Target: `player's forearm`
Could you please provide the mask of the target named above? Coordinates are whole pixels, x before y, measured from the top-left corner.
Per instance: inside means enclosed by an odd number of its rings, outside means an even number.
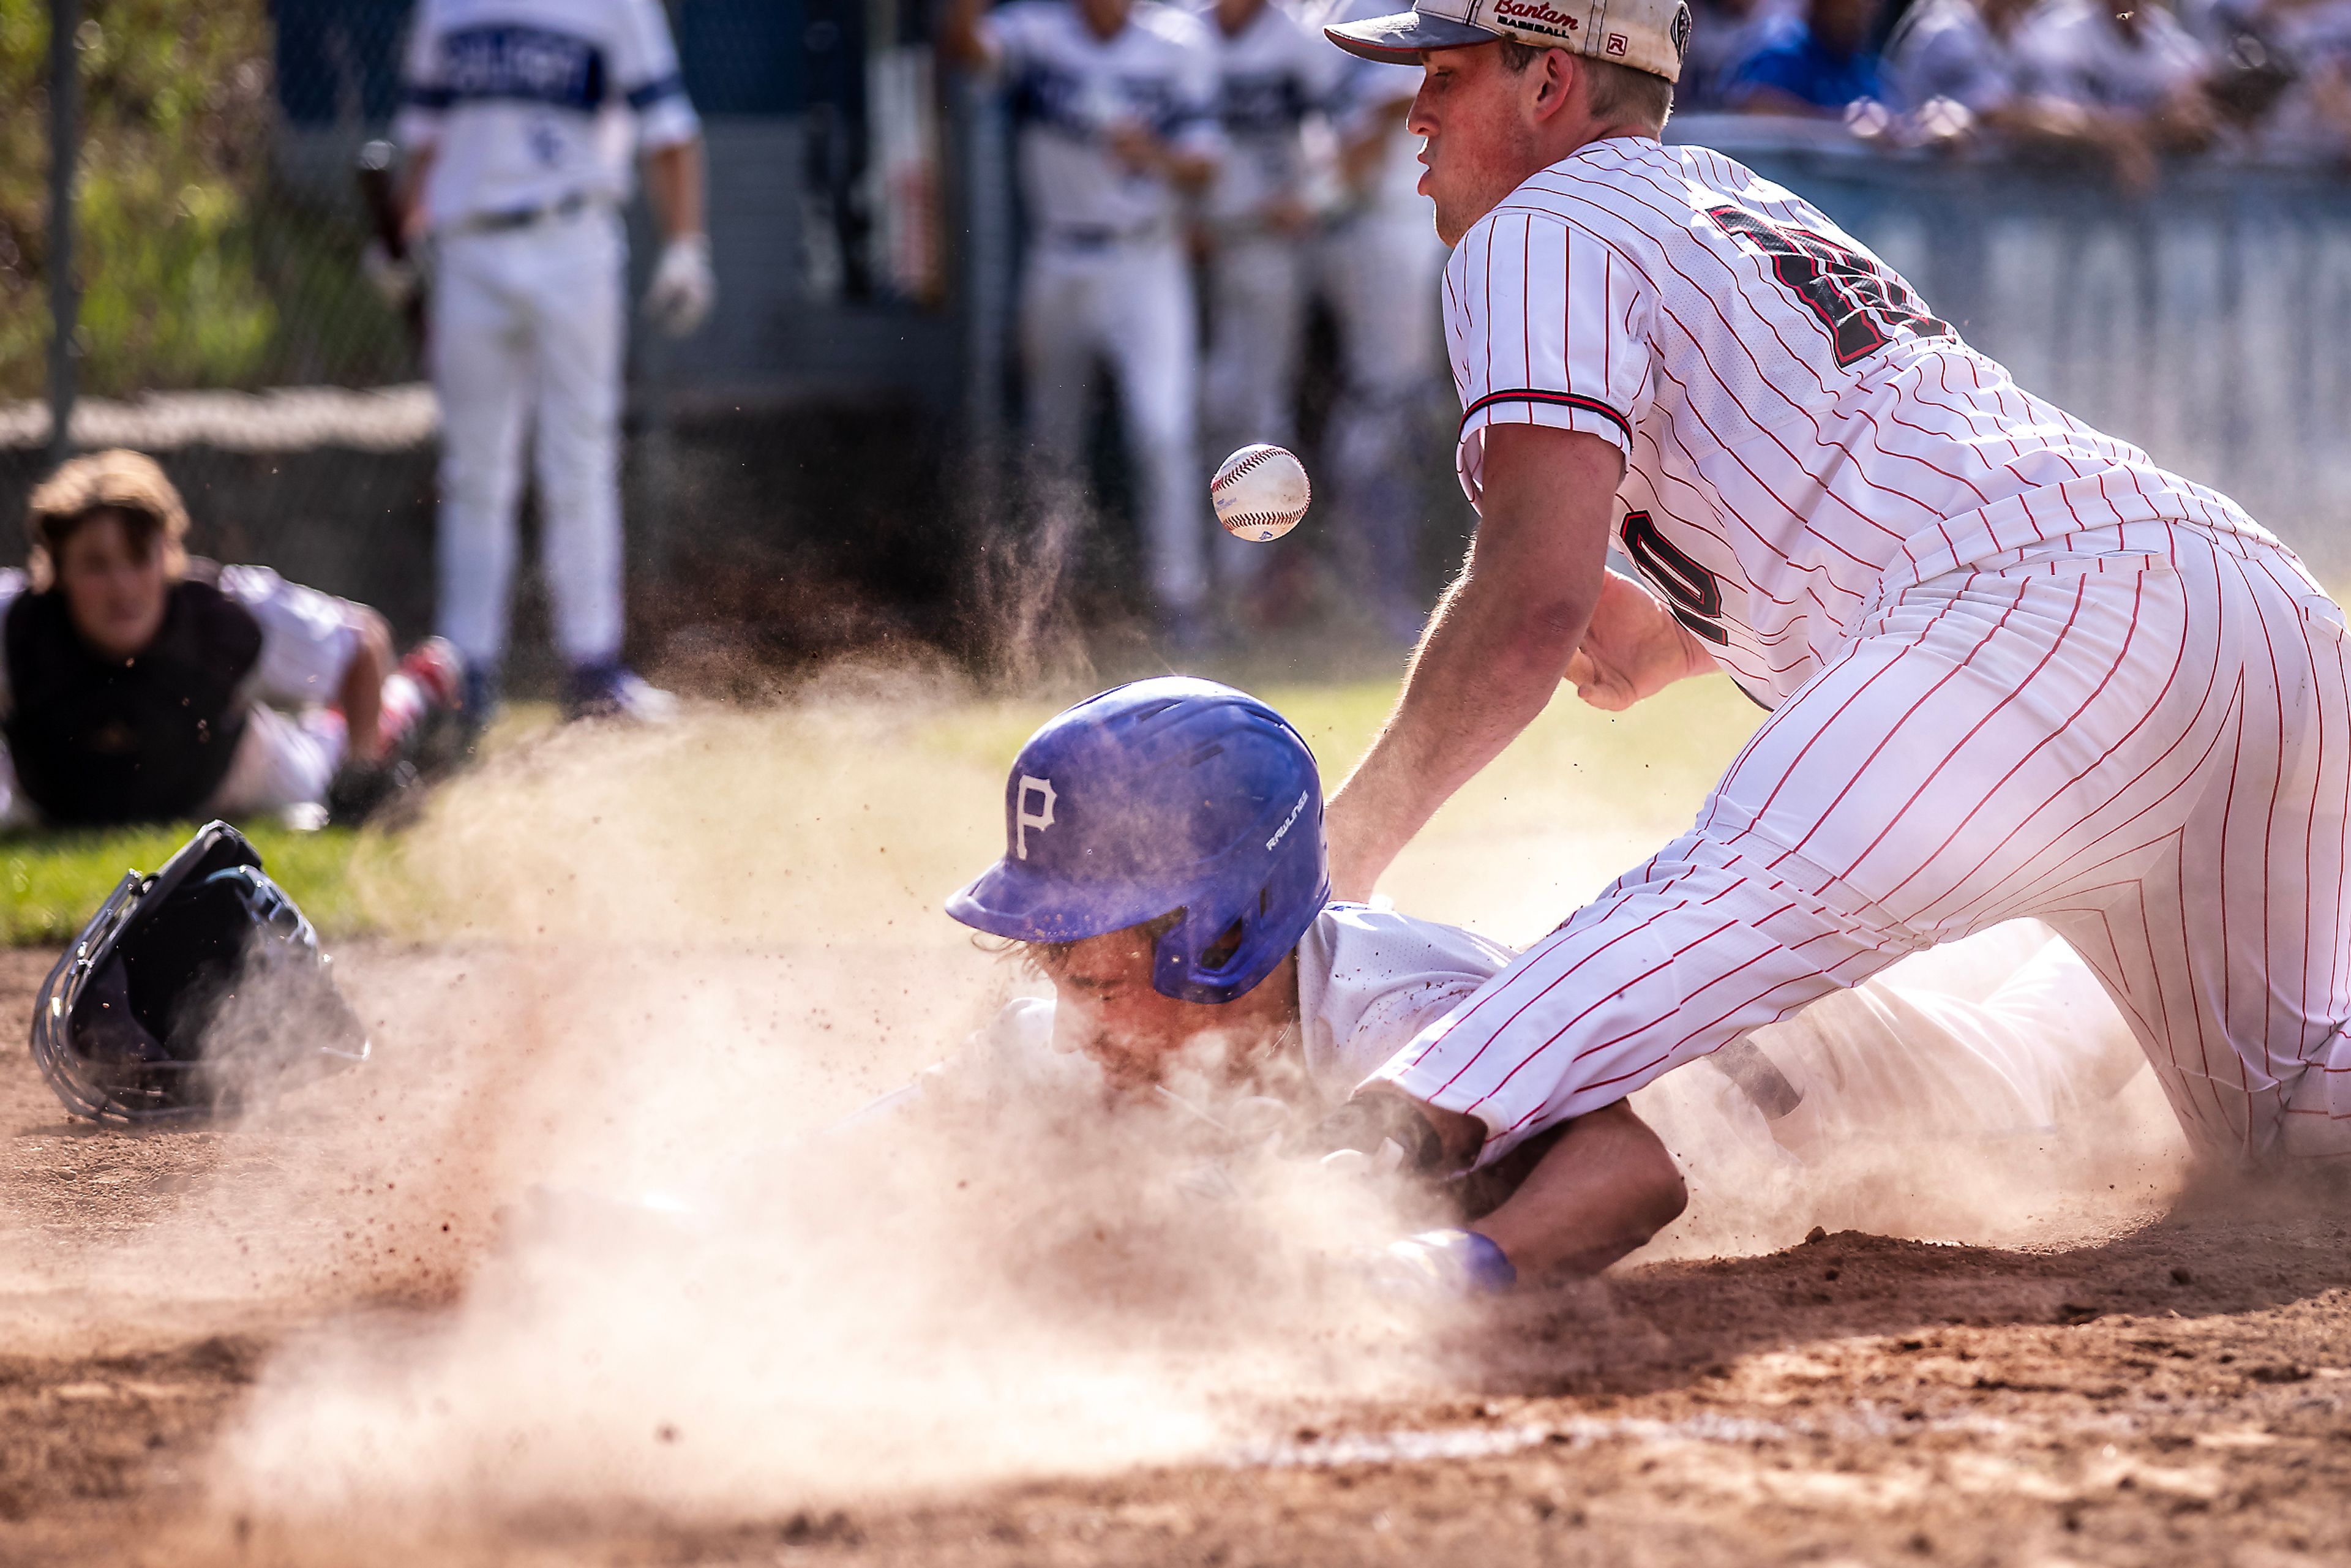
[[[359,612],[357,646],[344,671],[338,699],[345,719],[349,756],[361,761],[375,761],[383,750],[381,727],[382,686],[392,668],[389,632],[381,617],[371,611]]]
[[[1522,1281],[1548,1274],[1598,1272],[1644,1244],[1680,1215],[1687,1204],[1686,1186],[1668,1150],[1625,1101],[1575,1119],[1508,1200],[1471,1227],[1499,1245]]]
[[[951,62],[967,69],[982,69],[992,63],[992,52],[979,24],[980,0],[949,0],[939,15],[935,40],[942,54]]]
[[[1212,156],[1172,146],[1164,165],[1166,177],[1180,190],[1190,193],[1204,191],[1213,180],[1218,169],[1217,160]]]
[[[666,240],[674,240],[705,232],[705,184],[703,144],[698,137],[654,150],[647,158],[647,186]]]
[[[403,232],[412,243],[423,237],[426,228],[424,196],[427,182],[435,161],[436,148],[427,145],[413,150],[408,153],[402,176],[400,201]]]

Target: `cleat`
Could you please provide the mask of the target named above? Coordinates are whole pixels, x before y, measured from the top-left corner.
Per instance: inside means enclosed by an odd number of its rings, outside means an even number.
[[[652,685],[615,661],[575,667],[569,678],[564,704],[566,721],[612,719],[644,725],[660,725],[674,721],[680,714],[680,704],[674,695]]]

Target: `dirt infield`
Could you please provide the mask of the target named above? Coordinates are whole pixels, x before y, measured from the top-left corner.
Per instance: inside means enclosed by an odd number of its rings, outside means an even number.
[[[1228,1438],[1195,1458],[1081,1479],[1032,1478],[841,1501],[790,1495],[714,1516],[632,1502],[429,1521],[433,1561],[540,1563],[1712,1563],[1752,1561],[2277,1564],[2351,1555],[2351,1275],[2343,1201],[2324,1192],[2205,1192],[2086,1244],[2043,1251],[1937,1246],[1843,1232],[1763,1257],[1641,1265],[1456,1326],[1438,1371],[1402,1394],[1247,1404]],[[336,1323],[382,1343],[434,1333],[451,1318],[497,1229],[495,1144],[512,1151],[513,1105],[482,1094],[467,1047],[540,1007],[490,955],[377,946],[345,955],[347,979],[364,1009],[391,993],[435,995],[448,1030],[396,1031],[376,1069],[326,1089],[330,1117],[280,1113],[239,1125],[128,1135],[70,1126],[21,1053],[0,1065],[0,1122],[8,1131],[5,1353],[0,1354],[0,1562],[359,1563],[424,1560],[406,1546],[324,1520],[288,1525],[224,1479],[224,1453],[279,1357]],[[44,961],[21,953],[0,959],[0,1017],[23,1019]],[[396,1097],[411,1119],[398,1151],[370,1143]],[[648,1445],[693,1442],[692,1415],[647,1437]]]

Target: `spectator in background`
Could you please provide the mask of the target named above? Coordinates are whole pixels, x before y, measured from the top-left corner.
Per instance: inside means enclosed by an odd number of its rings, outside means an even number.
[[[2216,123],[2205,84],[2213,60],[2160,0],[2048,0],[2020,28],[2016,47],[2025,89],[2060,131],[2102,152],[2117,180],[2128,189],[2143,191],[2154,183],[2161,154],[2199,151],[2210,141]]]
[[[1420,579],[1418,557],[1428,508],[1418,487],[1419,423],[1437,386],[1450,402],[1441,354],[1440,281],[1448,251],[1436,235],[1434,202],[1418,191],[1420,141],[1405,125],[1423,75],[1417,67],[1378,63],[1344,53],[1322,39],[1342,71],[1331,113],[1336,141],[1335,192],[1319,245],[1321,283],[1338,330],[1343,384],[1325,440],[1341,562],[1352,592],[1388,637],[1404,646],[1416,643],[1434,596]],[[1386,14],[1394,0],[1339,0],[1311,18],[1318,39],[1323,26]]]
[[[541,555],[559,650],[569,668],[564,705],[570,717],[668,718],[676,705],[623,666],[622,538],[619,475],[627,246],[620,208],[630,193],[632,150],[643,146],[649,185],[666,241],[644,302],[647,315],[678,336],[700,325],[714,303],[698,120],[685,96],[659,0],[422,0],[410,41],[397,137],[409,154],[410,228],[434,240],[428,354],[443,423],[438,552],[440,630],[468,660],[468,714],[479,724],[495,705],[505,649],[525,438],[533,435],[543,528]]]
[[[1707,0],[1692,6],[1693,26],[1680,78],[1676,85],[1675,106],[1677,112],[1719,110],[1730,106],[1730,88],[1739,69],[1750,57],[1796,32],[1802,26],[1798,0]]]
[[[1298,373],[1307,293],[1308,241],[1314,221],[1307,186],[1306,120],[1322,110],[1335,87],[1343,55],[1272,0],[1217,0],[1204,15],[1218,61],[1218,112],[1226,152],[1198,204],[1199,237],[1208,284],[1209,344],[1203,372],[1203,426],[1217,455],[1253,443],[1293,445]],[[1236,586],[1253,579],[1269,558],[1262,547],[1221,535],[1216,540],[1219,575]]]
[[[1948,137],[1979,125],[1998,128],[2017,111],[2022,92],[2022,69],[2015,47],[2016,32],[2037,0],[1920,0],[1902,21],[1886,50],[1888,74],[1901,99]]]
[[[434,638],[393,670],[387,626],[373,610],[286,581],[271,570],[190,560],[183,545],[189,519],[179,494],[154,461],[135,452],[113,451],[69,461],[34,492],[28,507],[28,568],[0,572],[0,826],[89,825],[276,814],[312,827],[324,821],[330,794],[371,805],[405,778],[397,775],[435,713],[455,713],[463,668],[455,649]]]
[[[1801,22],[1771,38],[1734,70],[1728,96],[1730,106],[1745,113],[1844,119],[1855,104],[1884,103],[1889,95],[1873,38],[1879,8],[1878,0],[1808,0]]]
[[[1080,473],[1088,389],[1097,358],[1113,364],[1136,468],[1152,588],[1159,613],[1180,643],[1205,637],[1208,512],[1197,448],[1198,350],[1195,294],[1178,229],[1184,198],[1208,186],[1221,156],[1214,47],[1197,18],[1154,0],[1017,0],[983,15],[980,0],[949,0],[937,28],[941,51],[957,63],[998,73],[1008,88],[1016,126],[1019,188],[1029,230],[1020,296],[1020,336],[1030,439],[1048,476],[1071,480]]]
[[[2238,54],[2263,52],[2291,69],[2260,128],[2261,141],[2269,150],[2290,156],[2334,155],[2339,159],[2351,152],[2351,0],[2267,0],[2261,4],[2231,9],[2225,19],[2235,27]],[[2244,61],[2231,59],[2240,78],[2247,73]],[[2247,50],[2248,35],[2254,47]]]

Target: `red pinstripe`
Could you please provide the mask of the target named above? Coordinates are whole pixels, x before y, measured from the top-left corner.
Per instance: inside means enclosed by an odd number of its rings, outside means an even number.
[[[2022,682],[2010,690],[1950,747],[1863,851],[1838,874],[1841,880],[1849,880],[1881,844],[1961,750],[2039,678],[2059,653],[2079,617],[2088,581],[2085,578],[2076,591],[2074,605],[2064,626]],[[2006,616],[1994,629],[1995,632],[2005,625]],[[2023,598],[2020,592],[2015,602],[2021,606]],[[1917,706],[1923,707],[1931,695]]]
[[[1886,897],[1892,899],[1938,860],[2006,787],[2010,781],[2088,710],[2105,691],[2116,674],[2123,668],[2138,630],[2137,609],[2144,595],[2135,585],[2133,613],[2120,649],[2093,691],[2062,721],[2001,775],[1919,866],[1887,891]],[[1997,851],[1989,852],[1971,870],[1979,870]],[[1958,880],[1963,883],[1969,879],[1964,875]]]

